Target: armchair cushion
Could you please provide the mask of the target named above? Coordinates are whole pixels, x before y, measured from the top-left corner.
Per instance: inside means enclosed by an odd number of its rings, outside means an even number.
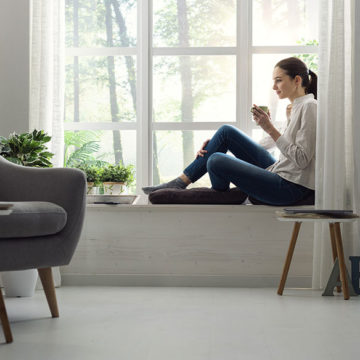
[[[2,238],[21,238],[43,236],[55,234],[61,231],[65,226],[67,219],[67,212],[60,206],[50,202],[30,201],[24,202],[13,202],[12,212],[10,215],[0,216],[0,242]]]

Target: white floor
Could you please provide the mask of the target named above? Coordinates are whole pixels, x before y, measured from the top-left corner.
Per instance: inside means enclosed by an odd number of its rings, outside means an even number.
[[[14,338],[14,344],[4,344],[4,334],[0,333],[0,360],[72,360],[76,359],[103,360],[232,360],[262,359],[287,360],[356,359],[359,355],[360,296],[344,301],[341,296],[323,297],[319,291],[285,289],[284,296],[278,296],[275,289],[213,288],[163,288],[109,287],[63,287],[57,290],[60,318],[51,320],[43,292],[38,290],[33,298],[5,298]]]

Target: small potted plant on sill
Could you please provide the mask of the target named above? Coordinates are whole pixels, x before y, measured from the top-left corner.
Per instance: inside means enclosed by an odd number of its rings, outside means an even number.
[[[134,169],[133,165],[129,165],[125,166],[120,163],[115,165],[110,164],[106,165],[102,168],[101,180],[103,184],[104,190],[104,195],[119,195],[127,192],[127,188],[134,182]]]
[[[87,180],[87,194],[90,195],[95,195],[99,194],[99,188],[101,184],[101,178],[103,170],[103,168],[95,165],[80,164],[75,167],[85,172]]]

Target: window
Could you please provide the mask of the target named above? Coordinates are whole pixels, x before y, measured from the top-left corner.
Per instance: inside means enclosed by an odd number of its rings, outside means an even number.
[[[211,137],[218,127],[225,123],[235,125],[256,139],[260,139],[265,134],[254,125],[249,109],[252,103],[269,105],[273,120],[279,121],[284,118],[286,102],[277,99],[272,90],[272,70],[275,63],[282,58],[293,55],[301,56],[316,72],[318,31],[317,26],[318,1],[307,0],[96,0],[66,0],[66,41],[67,53],[66,76],[65,129],[69,139],[77,138],[83,144],[96,142],[97,146],[90,151],[93,159],[136,165],[137,192],[142,186],[152,182],[156,184],[174,178],[194,159],[194,154],[205,139]],[[204,177],[196,186],[209,185],[208,178]]]

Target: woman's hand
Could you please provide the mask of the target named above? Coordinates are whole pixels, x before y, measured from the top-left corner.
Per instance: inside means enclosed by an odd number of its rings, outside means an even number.
[[[261,108],[254,104],[252,109],[253,115],[253,117],[256,123],[267,133],[272,137],[275,142],[277,141],[277,140],[281,135],[277,129],[272,124],[269,110],[266,114]]]
[[[254,120],[265,132],[270,133],[273,128],[273,124],[272,124],[269,110],[267,113],[261,109],[261,108],[254,104],[252,110]]]
[[[204,157],[204,156],[207,152],[207,150],[204,150],[204,149],[208,143],[209,143],[210,139],[206,139],[208,140],[205,140],[201,148],[196,154],[196,158],[200,156],[200,157]]]

